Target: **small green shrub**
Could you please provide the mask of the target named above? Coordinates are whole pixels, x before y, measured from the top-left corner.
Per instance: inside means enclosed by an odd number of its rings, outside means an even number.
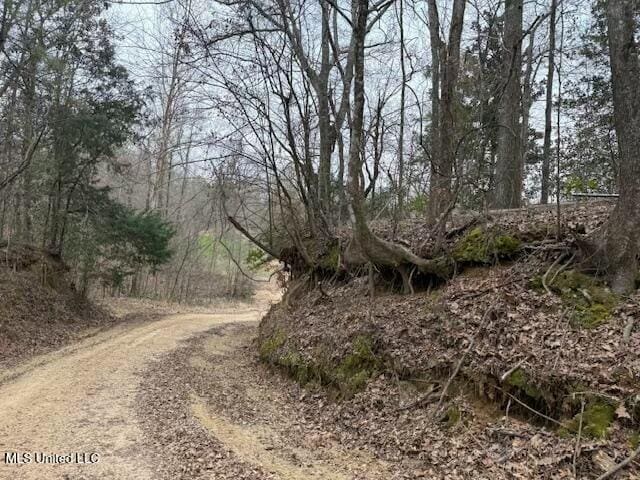
[[[244,262],[252,269],[257,269],[264,261],[265,256],[265,252],[258,248],[251,248],[248,252]]]

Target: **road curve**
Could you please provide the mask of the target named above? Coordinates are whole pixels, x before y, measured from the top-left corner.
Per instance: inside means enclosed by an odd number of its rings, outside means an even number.
[[[179,342],[220,324],[258,321],[268,305],[264,301],[253,308],[210,314],[185,314],[170,316],[153,322],[134,325],[121,325],[45,357],[22,371],[0,373],[0,380],[10,378],[0,385],[0,479],[26,480],[153,479],[153,459],[141,447],[143,434],[135,414],[135,404],[143,367],[155,358],[176,348]],[[11,453],[30,454],[21,459],[31,463],[7,464],[18,459]]]

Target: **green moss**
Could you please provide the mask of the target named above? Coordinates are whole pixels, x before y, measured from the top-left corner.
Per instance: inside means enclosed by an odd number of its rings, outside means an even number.
[[[588,436],[592,436],[596,438],[605,438],[608,429],[614,418],[614,407],[605,403],[595,403],[585,408],[583,423],[583,431]]]
[[[364,336],[359,336],[354,340],[352,352],[343,359],[333,373],[335,381],[344,396],[347,397],[351,396],[365,386],[369,378],[380,368],[381,364],[380,359],[375,355],[371,338]]]
[[[629,437],[629,444],[632,450],[633,450],[637,449],[640,445],[640,432],[633,432]]]
[[[505,381],[506,384],[516,388],[527,395],[529,397],[537,400],[543,398],[543,394],[527,377],[524,371],[520,368],[517,368]]]
[[[326,253],[319,258],[318,265],[323,269],[328,270],[335,271],[339,268],[340,250],[339,246],[336,242],[329,247]]]
[[[609,428],[614,419],[614,414],[615,410],[613,406],[603,401],[593,401],[585,407],[582,423],[582,436],[592,438],[601,439],[606,437]],[[564,428],[567,432],[575,434],[579,431],[580,425],[580,418],[582,414],[578,413]]]
[[[500,235],[493,238],[492,251],[493,255],[497,255],[501,257],[508,257],[512,256],[517,253],[520,248],[521,244],[520,240],[512,236],[508,235]]]
[[[487,242],[482,230],[479,228],[475,228],[466,234],[455,246],[453,252],[453,258],[457,261],[463,261],[484,263],[486,261],[487,253]]]
[[[447,427],[451,428],[459,423],[461,419],[461,411],[457,406],[453,405],[448,408],[445,415],[445,419]]]
[[[576,271],[566,271],[557,276],[550,288],[560,295],[564,302],[573,309],[570,318],[574,325],[586,328],[593,328],[607,322],[618,301],[618,297],[595,278]]]
[[[470,231],[456,243],[452,252],[452,257],[459,262],[477,263],[488,264],[500,258],[508,258],[516,254],[520,247],[521,243],[517,238],[509,235],[497,235],[490,232],[485,232],[479,226]]]
[[[261,359],[265,361],[273,361],[275,352],[283,346],[286,340],[286,335],[282,332],[279,331],[263,340],[259,346],[259,354]]]
[[[553,288],[561,291],[570,290],[577,290],[583,288],[591,288],[599,285],[596,279],[583,273],[572,270],[559,273],[555,279],[552,286]]]
[[[290,376],[302,385],[314,382],[335,387],[343,398],[348,398],[365,387],[367,382],[372,375],[380,369],[382,362],[374,353],[372,340],[365,336],[359,336],[354,340],[352,352],[346,356],[337,364],[328,360],[323,355],[316,361],[304,359],[298,352],[288,351],[280,355],[276,355],[285,342],[286,337],[278,333],[267,339],[260,345],[260,357],[280,367]]]
[[[607,322],[611,314],[611,308],[601,304],[596,304],[586,307],[577,307],[573,314],[571,316],[572,323],[577,324],[586,328],[594,328]]]
[[[535,290],[542,291],[544,290],[544,286],[542,280],[542,275],[537,275],[531,278],[530,277],[528,284],[530,289]]]

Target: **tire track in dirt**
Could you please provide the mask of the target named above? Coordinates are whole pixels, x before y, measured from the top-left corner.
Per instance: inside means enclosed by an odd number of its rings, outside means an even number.
[[[259,319],[264,309],[247,308],[233,313],[176,315],[146,324],[115,328],[55,353],[47,355],[46,362],[33,361],[31,367],[17,372],[3,372],[2,378],[10,379],[0,385],[0,479],[74,479],[155,479],[154,467],[158,461],[140,446],[144,444],[143,433],[135,413],[136,398],[142,380],[141,369],[155,358],[178,347],[180,342],[214,326],[230,322],[250,322]],[[93,464],[34,464],[8,465],[5,461],[5,452],[53,453],[63,455],[74,452],[94,452],[100,454],[100,462]]]
[[[194,339],[186,345],[154,363],[149,370],[149,380],[144,382],[137,411],[148,439],[154,439],[149,446],[150,450],[163,453],[162,461],[158,466],[158,479],[276,480],[388,480],[394,477],[388,465],[365,450],[345,448],[331,433],[303,418],[296,405],[280,387],[280,379],[257,361],[252,339],[255,335],[255,326],[250,323],[220,325]],[[173,401],[169,405],[162,400],[168,391]]]

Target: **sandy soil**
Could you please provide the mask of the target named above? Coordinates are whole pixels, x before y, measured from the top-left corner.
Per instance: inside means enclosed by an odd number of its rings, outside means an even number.
[[[146,442],[134,409],[145,366],[154,359],[177,348],[180,342],[220,324],[257,321],[279,293],[272,287],[259,291],[254,304],[218,313],[174,315],[148,323],[120,325],[46,356],[38,357],[16,369],[0,372],[0,479],[155,479],[154,467],[158,462],[141,446]],[[64,455],[83,452],[99,454],[99,463],[44,464],[35,462],[39,453]],[[5,462],[5,452],[31,453],[31,463],[10,465]]]

